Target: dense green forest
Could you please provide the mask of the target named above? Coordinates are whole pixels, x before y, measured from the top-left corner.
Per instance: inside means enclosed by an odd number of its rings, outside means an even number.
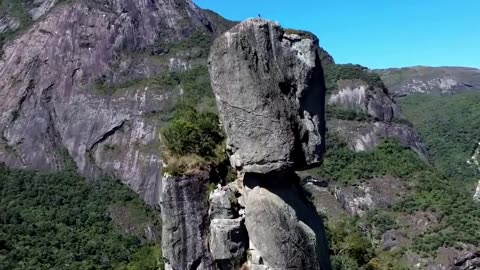
[[[449,96],[419,95],[412,95],[399,100],[402,109],[407,118],[417,127],[428,146],[437,169],[452,177],[461,180],[467,180],[478,177],[477,171],[466,163],[471,156],[480,137],[480,93],[465,93]]]
[[[162,268],[160,247],[156,243],[148,241],[142,234],[128,233],[112,220],[110,213],[115,207],[121,207],[124,216],[129,216],[140,222],[145,222],[157,228],[161,225],[157,214],[144,205],[135,193],[119,182],[112,179],[103,179],[91,183],[70,170],[56,173],[45,173],[28,171],[12,170],[0,167],[0,269],[10,270],[19,269],[88,269],[153,270]]]

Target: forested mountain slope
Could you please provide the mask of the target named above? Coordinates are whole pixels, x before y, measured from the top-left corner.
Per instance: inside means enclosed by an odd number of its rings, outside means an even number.
[[[465,93],[452,96],[420,95],[413,95],[399,99],[399,103],[405,113],[406,117],[411,120],[420,131],[423,137],[429,146],[430,152],[435,161],[435,165],[446,174],[461,180],[474,178],[478,176],[475,172],[475,168],[466,163],[472,157],[480,136],[480,97],[480,93]]]
[[[0,268],[5,270],[24,269],[113,269],[158,270],[162,263],[160,242],[161,226],[159,218],[153,209],[149,209],[133,192],[119,182],[112,179],[104,179],[95,183],[87,181],[72,170],[55,173],[41,173],[13,170],[2,167],[0,173]]]

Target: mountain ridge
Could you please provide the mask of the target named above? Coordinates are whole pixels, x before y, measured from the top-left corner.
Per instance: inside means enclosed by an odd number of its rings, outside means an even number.
[[[451,67],[447,66],[439,67],[417,66],[412,67],[381,69],[377,69],[371,70],[380,76],[389,90],[394,94],[400,96],[416,93],[439,94],[451,94],[474,91],[480,90],[480,69],[467,67]]]

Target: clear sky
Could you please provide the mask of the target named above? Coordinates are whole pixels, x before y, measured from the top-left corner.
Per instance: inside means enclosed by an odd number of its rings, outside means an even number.
[[[301,29],[311,31],[319,37],[321,45],[331,53],[338,63],[357,63],[373,68],[399,67],[419,65],[440,66],[464,66],[480,68],[480,0],[274,0],[193,0],[199,7],[211,9],[229,19],[238,21],[261,14],[262,17],[280,22],[284,27]]]

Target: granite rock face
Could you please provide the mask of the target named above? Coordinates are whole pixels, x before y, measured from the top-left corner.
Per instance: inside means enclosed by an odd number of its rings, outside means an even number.
[[[367,151],[374,150],[383,140],[388,138],[397,140],[402,144],[409,147],[417,153],[423,160],[428,160],[429,156],[426,145],[417,130],[404,117],[399,107],[392,98],[387,89],[373,86],[362,80],[358,79],[350,79],[337,81],[337,88],[328,98],[328,110],[330,113],[328,124],[328,130],[334,132],[347,142],[351,150],[358,151]]]
[[[456,259],[453,264],[449,269],[450,270],[471,270],[480,269],[480,252],[478,251],[476,252],[472,252],[465,255]]]
[[[328,53],[323,50],[322,64],[324,68],[325,76],[328,87],[327,106],[327,124],[329,132],[336,134],[341,139],[348,144],[350,149],[356,151],[367,151],[374,150],[384,139],[394,139],[415,151],[423,160],[428,160],[429,156],[426,145],[418,132],[404,116],[389,89],[376,72],[362,66],[350,64],[336,64]]]
[[[323,150],[324,116],[324,99],[325,89],[323,79],[323,73],[318,52],[318,40],[293,34],[286,34],[279,24],[260,19],[251,19],[236,26],[217,39],[212,47],[209,59],[209,71],[221,118],[228,138],[227,147],[230,153],[232,166],[245,172],[266,173],[291,168],[298,168],[317,163],[321,160]]]
[[[328,101],[328,105],[340,109],[348,110],[366,114],[378,121],[392,121],[390,120],[401,118],[401,113],[398,107],[388,95],[388,93],[383,89],[377,87],[373,88],[365,82],[358,80],[340,80],[338,83],[338,90],[329,97]]]
[[[407,197],[408,193],[406,185],[399,179],[394,177],[383,176],[367,180],[355,186],[339,187],[335,187],[334,192],[335,197],[341,204],[344,209],[350,214],[354,216],[363,216],[367,211],[379,208],[388,208]]]
[[[161,196],[162,236],[162,243],[163,255],[166,269],[180,270],[189,269],[193,270],[197,269],[200,270],[213,269],[213,262],[207,244],[207,238],[209,231],[209,219],[208,212],[209,208],[208,197],[208,186],[209,177],[208,173],[204,173],[193,176],[173,177],[166,176],[164,180],[164,186]]]
[[[424,160],[428,160],[429,156],[427,147],[423,139],[416,129],[412,125],[407,123],[370,121],[357,121],[347,120],[331,119],[328,124],[329,130],[333,131],[346,141],[350,149],[357,152],[374,150],[384,139],[388,138],[397,140],[401,144],[411,148],[414,151]]]
[[[300,186],[300,180],[293,170],[321,162],[323,156],[325,128],[324,113],[325,87],[321,59],[330,59],[319,47],[316,36],[298,31],[284,31],[278,24],[261,19],[252,19],[241,23],[218,38],[212,47],[208,62],[211,81],[220,115],[227,137],[227,147],[232,165],[240,171],[239,180],[243,185],[239,190],[240,196],[235,196],[241,208],[237,213],[244,221],[248,239],[247,260],[244,265],[248,269],[331,269],[325,231],[321,220],[312,204],[308,201]],[[232,205],[226,192],[218,193],[224,198],[213,200],[221,211],[209,211],[232,218],[230,211]],[[217,242],[214,246],[222,247]]]
[[[212,219],[233,219],[238,217],[239,206],[236,197],[235,191],[228,187],[222,187],[218,189],[211,193],[209,197],[210,203],[210,207],[209,214]]]
[[[212,256],[220,269],[231,269],[236,266],[235,262],[243,262],[248,242],[247,230],[246,232],[243,218],[238,218],[236,219],[212,219],[210,224],[209,245]]]
[[[241,187],[237,181],[224,186],[219,186],[209,195],[210,207],[209,211],[210,221],[209,248],[213,259],[217,268],[223,270],[238,269],[242,263],[246,260],[246,253],[248,246],[248,235],[245,226],[244,205],[241,205],[239,199],[242,195]]]
[[[119,178],[151,205],[157,205],[161,189],[162,167],[158,144],[158,131],[163,124],[159,116],[172,110],[181,91],[161,91],[138,82],[172,71],[188,69],[191,65],[188,52],[169,53],[170,45],[187,41],[196,33],[214,36],[219,33],[219,29],[206,13],[189,1],[166,1],[101,0],[97,1],[75,1],[55,7],[15,39],[7,42],[3,48],[4,53],[0,58],[0,109],[0,161],[12,167],[36,169],[61,169],[71,160],[82,174],[91,178],[108,173]],[[38,9],[47,10],[53,1],[36,1]],[[43,11],[32,11],[32,16],[39,16]]]
[[[328,250],[323,224],[315,209],[305,197],[295,180],[295,175],[282,173],[271,175],[246,175],[244,180],[246,185],[249,189],[246,196],[245,223],[251,244],[255,250],[255,256],[249,257],[259,257],[258,261],[271,269],[330,269]]]

